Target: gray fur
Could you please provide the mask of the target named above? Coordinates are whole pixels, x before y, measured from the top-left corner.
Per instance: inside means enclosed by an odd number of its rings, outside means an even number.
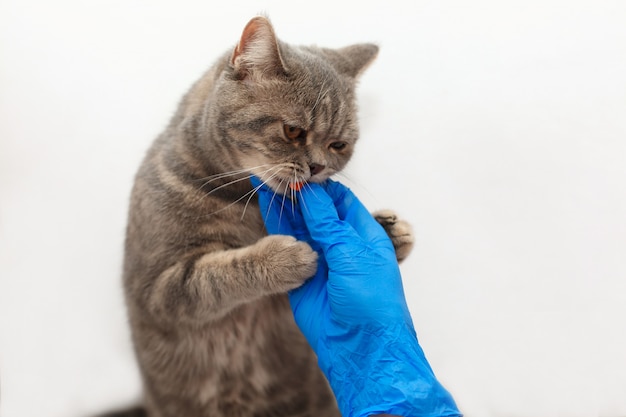
[[[317,255],[307,244],[286,236],[267,236],[248,177],[254,173],[277,191],[277,196],[289,206],[290,181],[322,181],[342,169],[349,160],[358,137],[354,91],[356,78],[375,57],[378,47],[366,44],[335,50],[312,47],[295,47],[277,40],[268,19],[256,17],[247,25],[235,50],[223,56],[187,93],[167,129],[155,140],[137,174],[131,198],[127,230],[123,279],[134,345],[144,385],[144,411],[149,417],[340,416],[331,392],[317,365],[315,356],[294,322],[285,292],[299,286],[316,271]],[[405,224],[396,221],[394,215],[386,212],[381,223],[398,242],[410,249],[412,237]],[[305,133],[294,139],[286,138],[285,125],[302,129]]]

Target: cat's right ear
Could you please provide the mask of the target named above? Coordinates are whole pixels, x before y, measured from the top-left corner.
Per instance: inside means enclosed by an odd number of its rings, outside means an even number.
[[[239,79],[273,76],[280,76],[286,73],[285,67],[281,56],[277,39],[272,26],[268,19],[261,16],[257,16],[251,20],[244,29],[241,38],[230,59],[230,63]]]

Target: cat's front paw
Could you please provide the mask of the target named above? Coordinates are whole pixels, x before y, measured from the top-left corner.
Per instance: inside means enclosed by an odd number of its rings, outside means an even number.
[[[374,212],[373,215],[377,222],[382,225],[393,244],[396,252],[396,257],[399,262],[403,261],[410,253],[413,247],[415,239],[411,225],[407,222],[399,219],[395,212],[388,210],[379,210],[381,211]]]
[[[274,293],[285,292],[298,287],[315,274],[317,267],[318,254],[306,243],[298,240],[292,236],[282,235],[271,235],[263,238],[256,243],[257,266],[262,267],[262,274],[265,275],[267,288],[270,293]]]

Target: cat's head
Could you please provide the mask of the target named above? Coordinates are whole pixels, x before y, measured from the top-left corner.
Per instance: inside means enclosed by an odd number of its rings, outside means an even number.
[[[354,91],[357,78],[378,54],[378,46],[370,44],[358,44],[339,49],[292,46],[277,39],[269,21],[263,17],[256,17],[247,24],[239,42],[227,63],[218,82],[215,98],[217,105],[213,116],[217,125],[219,140],[228,149],[239,168],[257,176],[278,192],[285,193],[290,183],[323,181],[344,168],[351,156],[358,137],[358,129]]]

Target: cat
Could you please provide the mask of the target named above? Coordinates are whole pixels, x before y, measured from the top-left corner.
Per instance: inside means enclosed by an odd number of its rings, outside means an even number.
[[[317,255],[308,244],[284,235],[267,236],[250,177],[254,174],[277,193],[278,198],[288,201],[293,191],[289,184],[323,181],[342,170],[351,157],[358,135],[355,95],[356,80],[379,52],[374,44],[359,44],[337,49],[292,46],[278,39],[268,18],[257,15],[246,26],[236,47],[221,57],[188,91],[164,132],[154,141],[137,173],[130,201],[124,259],[123,281],[133,343],[144,386],[143,406],[114,415],[162,417],[316,416],[321,417],[340,416],[333,394],[317,365],[316,357],[294,322],[286,293],[302,284],[316,272]],[[388,210],[375,215],[395,243],[398,260],[406,258],[414,242],[410,227]]]

